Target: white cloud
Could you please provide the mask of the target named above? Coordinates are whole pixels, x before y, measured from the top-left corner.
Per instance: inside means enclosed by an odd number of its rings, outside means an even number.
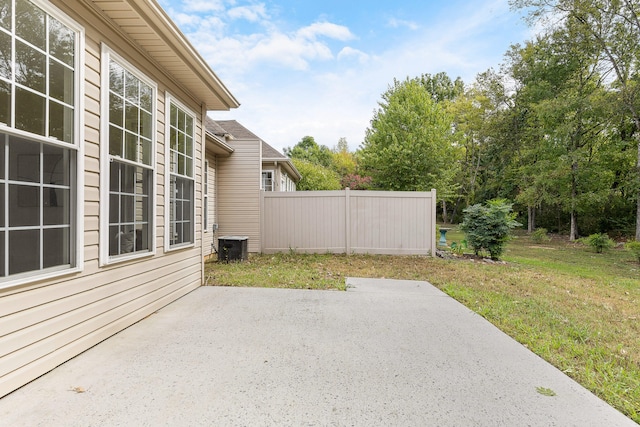
[[[332,39],[343,41],[354,39],[354,37],[350,30],[346,27],[328,22],[317,22],[301,29],[296,32],[297,36],[305,39],[314,40],[322,36]]]
[[[188,12],[201,12],[199,13],[208,12],[218,12],[224,10],[224,0],[184,0],[184,10]]]
[[[246,20],[250,22],[257,22],[263,19],[268,19],[265,6],[264,4],[255,4],[253,5],[245,6],[241,6],[229,9],[227,12],[228,16],[233,19],[242,19]]]
[[[419,29],[420,27],[418,24],[412,21],[402,20],[395,18],[391,18],[390,20],[389,18],[387,25],[392,28],[396,28],[405,27],[409,29],[414,31]]]
[[[413,29],[411,38],[395,43],[387,49],[368,48],[364,41],[345,26],[323,21],[288,31],[272,22],[267,9],[256,16],[260,23],[259,30],[251,34],[235,35],[229,32],[212,30],[211,25],[223,27],[224,23],[203,19],[188,35],[196,47],[242,104],[236,111],[212,113],[212,117],[220,119],[236,119],[278,149],[295,145],[304,135],[312,135],[319,143],[334,146],[340,137],[346,137],[352,151],[361,143],[381,95],[395,78],[402,79],[426,73],[445,71],[453,78],[461,76],[466,83],[471,83],[476,74],[498,64],[509,45],[522,39],[507,40],[493,32],[502,27],[513,24],[514,15],[510,14],[506,0],[487,0],[479,4],[468,2],[467,9],[457,10],[455,16]],[[394,25],[412,28],[409,21],[396,21]],[[253,15],[244,16],[238,12],[238,16],[247,19]]]
[[[339,52],[337,56],[338,60],[347,60],[352,58],[356,59],[359,63],[364,64],[369,60],[370,57],[371,56],[360,50],[352,48],[353,47],[346,46]]]

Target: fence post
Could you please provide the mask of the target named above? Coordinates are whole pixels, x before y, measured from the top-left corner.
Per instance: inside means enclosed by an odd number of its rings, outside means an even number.
[[[350,219],[351,215],[350,206],[350,190],[347,186],[345,189],[345,231],[346,231],[345,235],[346,239],[345,244],[345,252],[348,256],[351,252],[351,226]]]
[[[431,223],[430,227],[431,231],[431,248],[430,252],[432,257],[436,257],[436,237],[437,239],[436,232],[436,207],[437,203],[436,194],[436,189],[431,189],[431,209],[432,213],[431,218]]]

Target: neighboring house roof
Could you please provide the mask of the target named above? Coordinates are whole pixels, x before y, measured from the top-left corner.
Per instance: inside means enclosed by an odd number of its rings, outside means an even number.
[[[215,135],[219,137],[223,136],[228,139],[237,140],[256,140],[261,142],[262,148],[262,162],[267,162],[282,163],[287,171],[296,181],[300,180],[302,176],[292,163],[291,159],[281,153],[245,127],[236,120],[213,120],[207,117],[205,124],[207,134]]]
[[[256,135],[235,120],[216,120],[215,122],[235,139],[244,139],[261,140],[261,138]]]
[[[88,8],[110,25],[113,30],[118,32],[128,41],[138,54],[157,64],[160,69],[166,71],[167,76],[188,93],[199,103],[204,101],[208,110],[226,110],[239,107],[239,103],[161,7],[156,0],[82,0]]]
[[[229,139],[232,139],[231,135],[215,122],[214,120],[207,116],[204,123],[205,127],[206,145],[206,149],[218,155],[227,156],[234,152],[234,149],[227,143]]]

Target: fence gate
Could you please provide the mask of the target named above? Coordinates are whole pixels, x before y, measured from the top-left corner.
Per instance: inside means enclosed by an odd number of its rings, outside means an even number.
[[[346,189],[342,191],[261,192],[261,244],[263,253],[287,252],[291,250],[308,253],[354,253],[435,255],[436,245],[436,192],[402,192],[358,191]]]

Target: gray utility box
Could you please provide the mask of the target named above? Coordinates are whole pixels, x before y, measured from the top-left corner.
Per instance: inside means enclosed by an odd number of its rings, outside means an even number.
[[[223,236],[218,238],[218,261],[243,261],[248,259],[248,236]]]

